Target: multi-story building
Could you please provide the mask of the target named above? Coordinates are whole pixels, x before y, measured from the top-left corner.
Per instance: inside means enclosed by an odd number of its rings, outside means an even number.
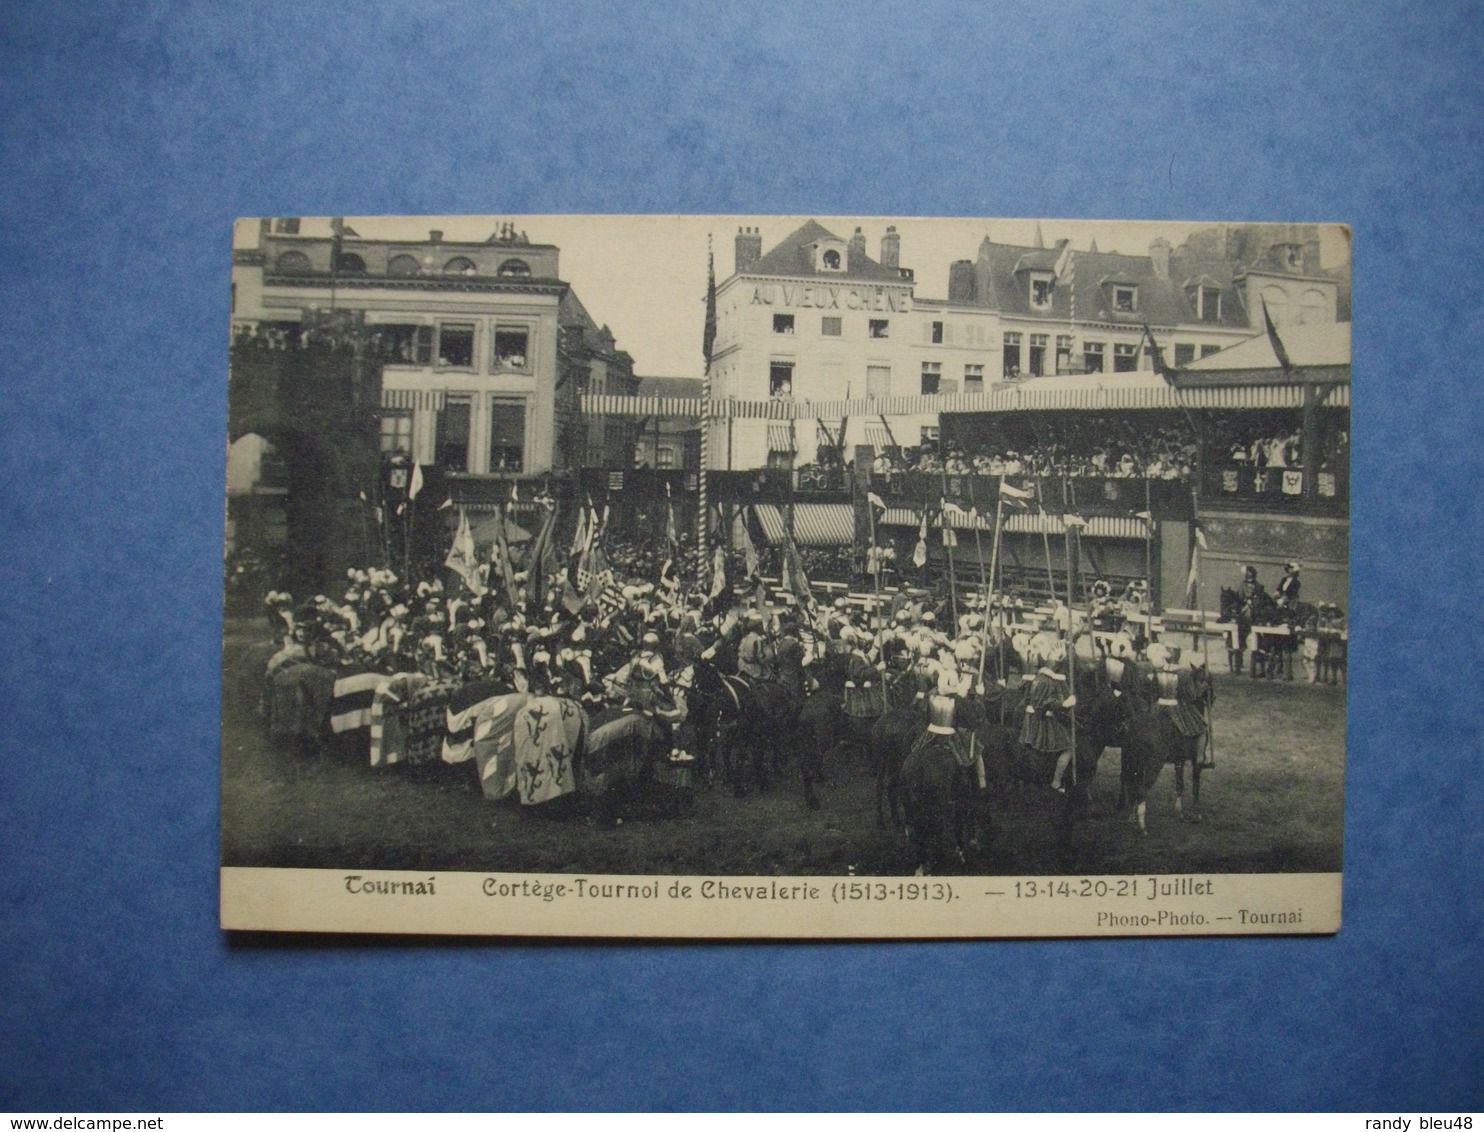
[[[735,239],[735,272],[717,287],[717,331],[712,360],[712,397],[742,400],[842,401],[851,398],[883,399],[918,393],[912,271],[900,267],[900,239],[893,226],[882,236],[880,260],[869,258],[860,227],[846,241],[811,219],[763,254],[763,234],[756,228],[741,229]],[[724,470],[813,463],[826,433],[838,442],[843,423],[845,450],[862,443],[884,443],[880,420],[829,418],[797,424],[780,413],[778,420],[729,418],[709,444],[710,467]],[[936,426],[934,414],[887,417],[889,429],[907,446],[917,445],[925,428]]]
[[[419,464],[441,472],[453,502],[481,503],[500,490],[494,481],[569,472],[595,453],[625,460],[632,451],[632,429],[616,421],[585,428],[578,413],[579,396],[587,392],[635,393],[632,358],[617,347],[612,332],[592,318],[559,272],[559,248],[535,242],[506,223],[483,242],[448,241],[438,229],[421,239],[369,239],[336,222],[333,235],[305,235],[297,219],[262,221],[256,249],[240,249],[233,262],[233,322],[238,332],[281,335],[294,341],[325,312],[355,311],[368,350],[382,361],[380,438],[383,453],[405,452]]]

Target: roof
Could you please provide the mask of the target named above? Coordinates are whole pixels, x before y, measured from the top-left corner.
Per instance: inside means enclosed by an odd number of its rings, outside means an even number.
[[[842,271],[817,271],[807,248],[821,239],[847,242],[811,219],[779,242],[754,265],[746,269],[745,274],[755,274],[798,277],[863,279],[883,282],[906,283],[899,270],[885,267],[865,254],[854,252],[846,256],[846,268]]]
[[[1289,325],[1277,329],[1277,334],[1291,363],[1298,367],[1348,367],[1351,362],[1350,323],[1339,322]],[[1261,333],[1218,352],[1192,362],[1182,368],[1182,372],[1218,373],[1228,371],[1281,370],[1281,365],[1268,335]]]
[[[995,243],[986,237],[981,243],[974,266],[975,290],[973,305],[997,309],[1005,314],[1065,323],[1072,320],[1074,302],[1077,322],[1095,321],[1113,324],[1169,326],[1202,322],[1187,290],[1187,281],[1204,279],[1207,285],[1222,288],[1221,320],[1205,324],[1225,328],[1248,328],[1248,315],[1234,282],[1231,265],[1214,255],[1205,255],[1184,245],[1172,251],[1167,277],[1159,274],[1150,255],[1130,255],[1072,248],[1070,279],[1057,279],[1048,307],[1032,307],[1030,300],[1030,272],[1054,270],[1065,241],[1050,249]],[[1113,310],[1113,285],[1137,287],[1136,309],[1130,313]]]

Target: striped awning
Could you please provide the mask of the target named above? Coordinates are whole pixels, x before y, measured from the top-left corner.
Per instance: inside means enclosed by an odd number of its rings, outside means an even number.
[[[441,411],[445,408],[447,393],[442,390],[420,390],[387,388],[383,387],[381,395],[381,408],[432,411]]]
[[[794,434],[794,428],[792,424],[769,424],[767,427],[768,451],[774,453],[786,453],[791,454],[796,452],[796,444]]]
[[[585,394],[580,401],[584,414],[627,416],[701,416],[705,410],[712,419],[765,419],[769,420],[867,418],[883,416],[935,416],[946,413],[968,413],[1071,410],[1252,409],[1301,408],[1304,386],[1295,383],[1230,386],[1172,387],[1165,383],[1105,384],[1092,374],[1085,383],[1042,390],[1026,386],[1009,386],[985,392],[830,401],[811,401],[776,398],[759,401],[640,397]],[[1343,408],[1349,405],[1349,383],[1340,383],[1325,397],[1324,405]]]
[[[892,440],[886,429],[880,425],[867,425],[865,429],[865,443],[870,445],[878,451],[893,446]]]
[[[793,528],[795,542],[802,546],[836,546],[853,544],[855,539],[854,508],[848,503],[832,504],[799,503],[793,506]],[[774,505],[760,504],[754,508],[769,544],[782,543],[785,525],[783,508]]]
[[[1083,531],[1084,537],[1143,540],[1146,535],[1146,522],[1136,517],[1110,516],[1088,516]],[[1067,529],[1059,516],[1037,512],[1007,514],[1004,521],[1004,530],[1015,533],[1044,533],[1061,536]],[[908,508],[889,508],[878,521],[878,525],[918,528],[921,522],[921,512]],[[975,516],[968,515],[956,516],[949,512],[949,527],[973,530]],[[979,529],[986,531],[993,530],[993,514],[977,516]],[[935,528],[939,526],[937,513],[930,513],[929,526]]]

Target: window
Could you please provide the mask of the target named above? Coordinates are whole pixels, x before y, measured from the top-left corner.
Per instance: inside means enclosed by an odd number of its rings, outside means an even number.
[[[921,426],[920,433],[920,439],[923,446],[936,446],[940,436],[939,426]]]
[[[1125,286],[1115,286],[1113,290],[1113,309],[1118,312],[1131,313],[1136,310],[1136,288]]]
[[[388,276],[397,277],[407,277],[419,274],[420,266],[416,258],[408,254],[399,254],[389,258],[387,270]]]
[[[932,321],[930,328],[930,341],[934,344],[942,344],[944,340],[944,324],[940,321]]]
[[[1007,332],[1004,336],[1003,359],[1003,376],[1008,378],[1020,376],[1021,358],[1021,334],[1017,332]]]
[[[884,339],[889,337],[889,320],[883,319],[874,319],[869,321],[868,326],[868,334],[870,338],[879,339]]]
[[[297,251],[288,251],[279,255],[276,261],[276,269],[281,273],[307,273],[312,270],[310,260],[304,253]]]
[[[1178,367],[1186,365],[1193,361],[1195,356],[1195,345],[1188,343],[1176,343],[1174,349],[1174,364]]]
[[[794,316],[785,314],[775,314],[773,317],[773,332],[776,334],[793,334],[795,329],[794,322]]]
[[[290,218],[276,218],[273,223],[273,233],[278,234],[298,234],[300,230],[300,219],[296,217]]]
[[[390,364],[417,365],[431,364],[433,328],[428,326],[408,325],[384,325],[376,328],[374,335],[381,348],[382,354]]]
[[[1038,310],[1045,310],[1051,308],[1054,283],[1054,276],[1050,273],[1039,273],[1032,275],[1030,282],[1030,302],[1032,307]]]
[[[524,327],[496,326],[494,334],[494,363],[496,369],[526,371],[529,367],[529,329]]]
[[[1222,349],[1221,345],[1205,344],[1200,347],[1200,356],[1204,358],[1216,353]]]
[[[1331,321],[1328,316],[1328,303],[1324,294],[1316,289],[1309,289],[1302,294],[1300,298],[1299,323],[1304,324],[1312,324],[1327,321]]]
[[[884,398],[891,396],[891,367],[884,365],[867,365],[867,398]]]
[[[658,451],[658,467],[666,469],[677,467],[676,456],[676,449],[672,446],[661,446]]]
[[[461,368],[473,368],[475,326],[471,323],[444,323],[439,325],[438,342],[438,365],[443,366]]]
[[[1058,335],[1056,341],[1056,373],[1070,373],[1073,368],[1072,362],[1073,340],[1072,335]]]
[[[1209,322],[1219,322],[1221,317],[1221,293],[1219,288],[1203,286],[1199,288],[1199,300],[1200,306],[1199,315],[1202,321]]]
[[[489,471],[493,473],[518,473],[524,471],[525,409],[525,399],[495,397],[490,402],[490,424]]]
[[[437,416],[435,443],[435,463],[449,471],[462,472],[469,470],[471,403],[469,397],[449,396],[444,408]]]
[[[1089,373],[1104,373],[1104,342],[1086,341],[1083,348],[1083,362],[1085,371]]]
[[[923,362],[921,369],[921,394],[926,395],[935,395],[940,391],[942,364],[935,362]]]
[[[1114,348],[1114,372],[1133,372],[1137,370],[1139,348],[1138,344],[1129,344],[1115,343]]]
[[[822,316],[821,323],[821,336],[827,336],[840,337],[842,334],[842,317],[838,316]]]
[[[469,258],[457,256],[450,259],[444,266],[443,274],[472,276],[477,273],[476,266]]]
[[[984,364],[964,364],[964,392],[969,393],[982,393],[984,382]]]
[[[821,259],[824,267],[830,270],[840,270],[842,261],[839,251],[834,249],[828,249],[823,252]]]
[[[794,362],[770,362],[769,397],[791,397],[793,393],[792,382],[794,367]]]
[[[1029,364],[1029,371],[1032,376],[1042,376],[1045,372],[1045,358],[1049,336],[1042,334],[1031,334],[1030,339]]]
[[[343,252],[336,258],[336,272],[343,274],[366,274],[366,264],[364,258],[357,253]]]
[[[380,450],[384,455],[397,452],[410,453],[412,444],[412,427],[413,421],[411,413],[407,411],[383,413],[380,419]]]
[[[528,277],[532,274],[530,266],[524,261],[520,259],[510,259],[501,263],[496,273],[501,277]]]

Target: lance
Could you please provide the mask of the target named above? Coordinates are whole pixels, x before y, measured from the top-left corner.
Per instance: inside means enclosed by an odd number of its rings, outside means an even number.
[[[1074,492],[1069,478],[1064,478],[1064,502],[1070,509],[1064,523],[1065,550],[1067,565],[1068,655],[1068,691],[1075,704],[1070,712],[1070,737],[1072,757],[1070,763],[1072,786],[1077,786],[1077,732],[1076,687],[1076,634],[1074,614],[1075,583],[1074,554],[1078,532],[1074,530],[1075,523],[1066,520],[1075,515],[1075,501]]]

